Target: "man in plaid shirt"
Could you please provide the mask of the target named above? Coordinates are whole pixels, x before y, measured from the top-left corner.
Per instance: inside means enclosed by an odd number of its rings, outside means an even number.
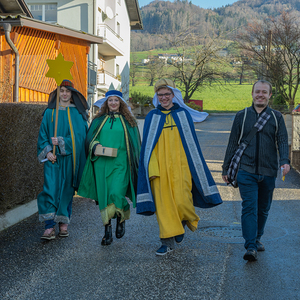
[[[223,180],[228,184],[228,171],[231,160],[240,144],[242,144],[262,113],[264,112],[270,115],[268,120],[261,130],[256,133],[247,146],[240,160],[239,170],[236,179],[242,200],[242,217],[241,217],[243,237],[245,240],[245,245],[246,252],[243,259],[250,261],[257,261],[257,251],[264,251],[265,247],[260,241],[263,234],[269,211],[270,210],[275,183],[279,167],[283,168],[283,177],[290,171],[289,159],[288,136],[284,120],[281,113],[268,107],[268,103],[272,93],[272,86],[268,81],[260,80],[255,83],[252,88],[252,95],[253,101],[252,106],[247,108],[246,117],[245,116],[245,109],[237,113],[233,123],[224,160],[222,176]],[[279,153],[279,164],[278,161],[278,151]]]

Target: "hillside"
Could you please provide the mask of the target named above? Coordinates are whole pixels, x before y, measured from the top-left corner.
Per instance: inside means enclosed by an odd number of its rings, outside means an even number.
[[[132,32],[131,41],[131,51],[142,51],[154,49],[167,49],[169,46],[165,39],[159,37],[162,35],[172,35],[180,32],[184,30],[188,27],[193,28],[195,32],[206,32],[210,33],[222,31],[230,31],[245,25],[250,21],[266,17],[278,15],[282,10],[289,11],[298,12],[300,18],[300,0],[241,0],[231,5],[215,9],[204,9],[185,0],[178,0],[173,2],[156,0],[141,8],[141,12],[144,28],[144,30],[140,31]]]

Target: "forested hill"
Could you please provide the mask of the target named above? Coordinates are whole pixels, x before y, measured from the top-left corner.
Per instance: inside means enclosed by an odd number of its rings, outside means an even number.
[[[172,34],[183,31],[190,26],[194,27],[196,32],[212,32],[218,30],[228,31],[239,27],[246,24],[250,21],[265,17],[278,15],[282,11],[300,11],[300,0],[240,0],[231,5],[215,9],[204,9],[193,4],[192,1],[184,0],[177,0],[173,2],[156,0],[140,9],[144,26],[144,30],[140,31],[132,32],[131,47],[131,51],[143,51],[158,48],[168,48],[167,42],[163,39],[157,37],[162,34]]]

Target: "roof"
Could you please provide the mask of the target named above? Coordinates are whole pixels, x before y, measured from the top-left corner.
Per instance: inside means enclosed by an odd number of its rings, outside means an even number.
[[[4,13],[21,14],[31,18],[33,18],[32,14],[31,13],[24,0],[0,0],[0,13]]]
[[[139,30],[143,29],[143,27],[140,10],[139,9],[139,5],[138,0],[125,0],[127,7],[129,15],[131,29],[134,30]]]
[[[29,18],[22,15],[16,14],[17,15],[11,14],[0,14],[0,29],[2,24],[7,23],[11,24],[12,27],[15,26],[27,27],[39,30],[51,32],[62,35],[69,36],[83,40],[87,41],[92,44],[103,44],[103,38],[81,31],[79,31],[63,26],[56,24],[52,24],[34,19]]]

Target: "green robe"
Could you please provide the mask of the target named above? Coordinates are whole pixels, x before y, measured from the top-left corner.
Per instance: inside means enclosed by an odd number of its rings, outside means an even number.
[[[77,109],[73,104],[65,108],[60,106],[59,110],[57,136],[60,144],[56,148],[56,152],[57,160],[54,164],[48,160],[44,162],[44,182],[43,191],[38,195],[37,199],[40,221],[54,220],[54,221],[68,224],[70,220],[72,199],[75,192],[78,188],[86,159],[85,154],[84,143],[88,128],[87,123]],[[41,163],[46,157],[47,153],[53,149],[51,137],[54,137],[56,110],[47,108],[44,114],[40,128],[37,147],[38,159]]]
[[[93,199],[98,203],[102,220],[104,225],[108,223],[110,219],[116,217],[116,213],[121,216],[121,221],[129,219],[130,215],[130,207],[125,197],[128,197],[133,203],[134,208],[136,205],[136,191],[138,164],[140,149],[140,139],[139,132],[137,127],[132,127],[122,115],[116,114],[115,118],[105,115],[94,120],[88,132],[86,140],[86,150],[88,156],[84,171],[78,192],[80,196]],[[93,156],[94,146],[99,143],[105,147],[118,148],[117,157]]]

